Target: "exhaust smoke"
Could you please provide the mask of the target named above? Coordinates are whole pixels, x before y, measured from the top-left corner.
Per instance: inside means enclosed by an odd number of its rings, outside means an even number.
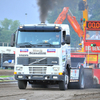
[[[45,22],[46,18],[48,14],[48,11],[52,10],[56,3],[56,0],[38,0],[37,5],[38,3],[40,14],[40,18],[41,22]]]

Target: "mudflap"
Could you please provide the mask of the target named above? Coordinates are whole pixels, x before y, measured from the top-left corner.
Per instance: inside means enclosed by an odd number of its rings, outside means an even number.
[[[92,88],[93,86],[93,72],[92,68],[84,68],[84,74],[85,84],[85,88]]]
[[[83,89],[84,87],[84,68],[80,68],[79,71],[79,76],[78,80],[77,78],[78,82],[69,82],[68,87],[70,89]],[[70,75],[70,77],[71,77],[71,76]],[[73,79],[73,81],[74,81],[74,80]]]
[[[85,61],[86,60],[84,55],[73,55],[73,54],[71,55],[71,69],[73,69],[76,70],[78,73],[75,72],[75,74],[73,74],[74,71],[71,71],[69,75],[69,84],[68,84],[68,87],[69,89],[84,89],[84,85],[86,84],[84,82],[86,81],[84,80],[84,66],[85,66]],[[79,70],[79,71],[78,70]],[[78,74],[79,73],[79,74]]]

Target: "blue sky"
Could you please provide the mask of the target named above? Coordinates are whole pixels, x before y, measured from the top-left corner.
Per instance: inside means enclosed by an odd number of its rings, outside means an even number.
[[[4,18],[15,20],[19,20],[21,24],[36,24],[40,23],[39,14],[39,7],[37,5],[37,0],[0,0],[0,20],[4,20]],[[27,13],[27,15],[24,14]]]

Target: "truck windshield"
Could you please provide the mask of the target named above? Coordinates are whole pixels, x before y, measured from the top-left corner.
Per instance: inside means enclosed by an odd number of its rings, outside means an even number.
[[[100,31],[87,31],[86,34],[86,40],[100,40]]]
[[[57,48],[55,47],[60,47],[61,43],[61,31],[57,32],[34,32],[22,31],[18,31],[17,43],[17,47],[22,47],[20,46],[27,47],[25,46],[33,47],[37,47],[35,48],[42,47],[52,47],[50,48],[54,47]]]

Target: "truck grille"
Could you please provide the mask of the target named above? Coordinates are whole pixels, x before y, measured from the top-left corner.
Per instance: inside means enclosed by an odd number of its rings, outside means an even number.
[[[55,57],[51,58],[53,57],[29,57],[31,58],[27,57],[18,57],[17,60],[17,64],[21,64],[25,66],[37,66],[42,65],[40,66],[44,65],[42,66],[51,65],[58,65],[59,63],[59,58]]]
[[[46,74],[46,67],[29,67],[29,74]]]

